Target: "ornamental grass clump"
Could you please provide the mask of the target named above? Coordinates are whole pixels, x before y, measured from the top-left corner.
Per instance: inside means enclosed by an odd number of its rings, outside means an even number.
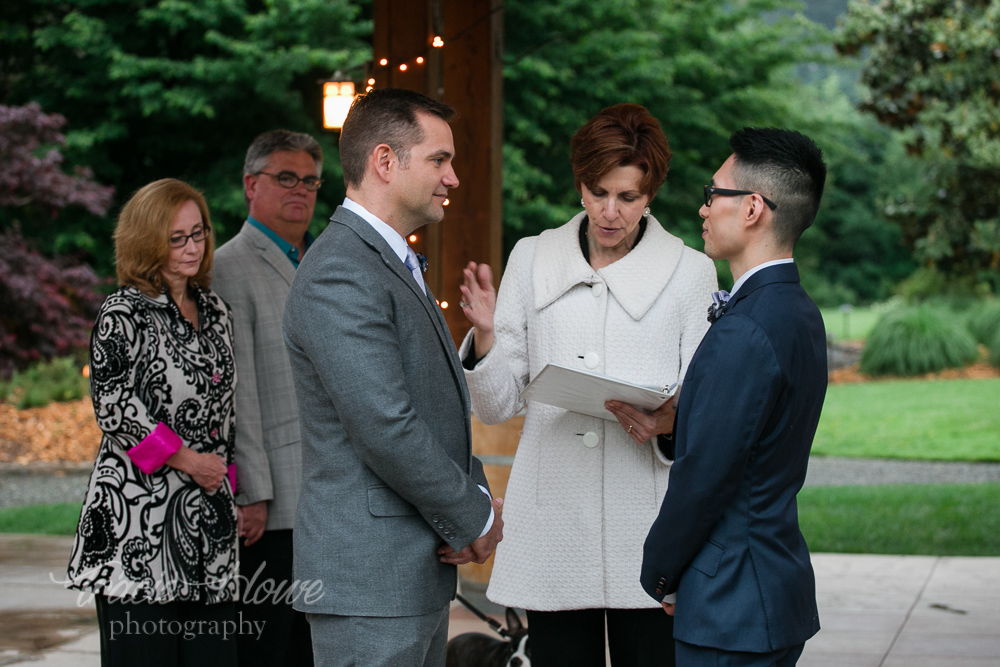
[[[960,368],[978,359],[978,351],[975,339],[957,316],[951,311],[923,305],[898,309],[887,313],[878,321],[867,339],[860,361],[860,372],[870,375],[912,376],[941,371],[947,368]]]
[[[1000,301],[996,301],[973,310],[968,322],[968,328],[978,342],[989,347],[997,338],[1000,333]]]
[[[992,340],[988,345],[988,360],[991,365],[997,368],[1000,368],[1000,330],[997,330]]]

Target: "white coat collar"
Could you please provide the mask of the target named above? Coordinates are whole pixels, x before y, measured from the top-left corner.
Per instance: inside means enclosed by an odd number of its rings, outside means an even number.
[[[539,310],[549,305],[577,284],[592,284],[603,281],[616,300],[633,319],[639,320],[652,305],[668,283],[680,260],[684,245],[681,240],[665,231],[656,219],[649,215],[646,230],[639,243],[626,256],[610,265],[596,271],[585,261],[579,245],[579,229],[587,213],[581,212],[568,223],[558,228],[542,232],[537,241],[532,270],[535,309]]]

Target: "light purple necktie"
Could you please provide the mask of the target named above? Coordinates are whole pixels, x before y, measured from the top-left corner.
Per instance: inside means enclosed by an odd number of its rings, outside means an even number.
[[[406,254],[406,258],[404,263],[410,270],[415,280],[423,293],[426,295],[426,289],[422,274],[421,268],[415,252],[407,245]]]

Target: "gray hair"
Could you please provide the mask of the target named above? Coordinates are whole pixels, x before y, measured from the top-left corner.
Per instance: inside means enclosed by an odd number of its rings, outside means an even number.
[[[276,152],[304,152],[309,154],[313,159],[316,165],[317,173],[322,173],[323,156],[321,147],[315,139],[307,134],[278,129],[266,132],[258,136],[249,147],[246,155],[243,172],[244,175],[255,174],[266,168],[270,155]]]

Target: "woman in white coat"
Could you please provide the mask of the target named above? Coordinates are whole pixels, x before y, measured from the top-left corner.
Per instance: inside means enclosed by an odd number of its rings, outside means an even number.
[[[664,434],[672,431],[674,413],[672,400],[650,416],[630,406],[609,404],[617,423],[534,402],[521,403],[518,392],[550,362],[643,384],[664,386],[679,381],[708,326],[706,311],[717,284],[715,265],[703,254],[687,247],[650,215],[648,205],[666,178],[671,153],[658,121],[639,105],[623,104],[603,110],[573,135],[571,163],[584,211],[560,227],[518,242],[511,255],[497,295],[489,266],[469,263],[462,288],[463,310],[473,325],[461,348],[475,415],[486,424],[502,423],[527,407],[524,429],[513,464],[504,507],[505,539],[499,546],[487,595],[496,604],[527,609],[534,666],[605,665],[605,626],[613,665],[673,665],[672,619],[640,588],[639,579],[643,541],[666,490],[671,462]]]

